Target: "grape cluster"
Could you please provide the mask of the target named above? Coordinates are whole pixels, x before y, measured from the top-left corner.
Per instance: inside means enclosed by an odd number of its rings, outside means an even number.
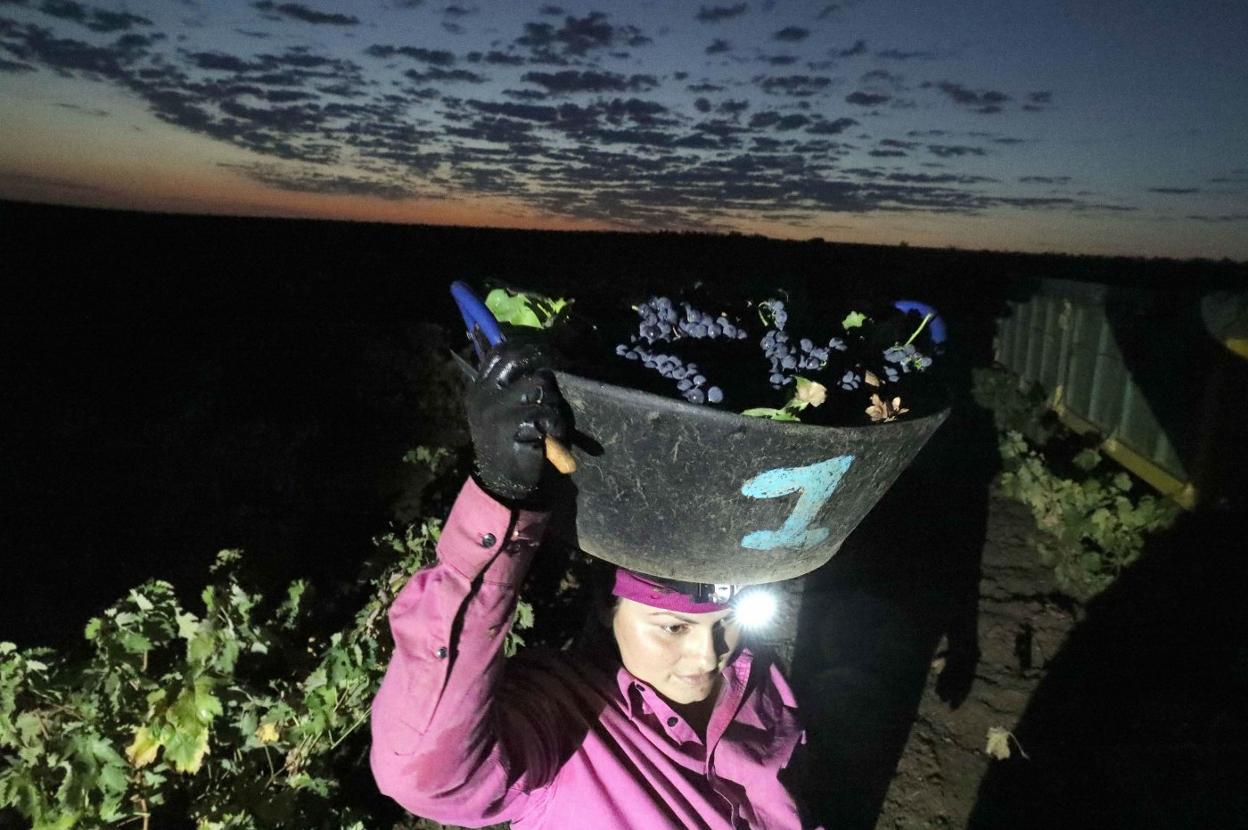
[[[886,362],[900,367],[900,375],[897,368],[891,365],[883,367],[889,382],[896,382],[901,374],[909,373],[913,369],[919,371],[924,370],[932,365],[932,359],[922,354],[911,344],[897,345],[885,349],[883,355]]]
[[[616,346],[616,355],[637,362],[674,383],[680,394],[691,403],[721,403],[725,397],[720,387],[710,385],[696,362],[686,361],[672,352],[678,342],[689,340],[710,340],[733,341],[748,339],[749,335],[744,327],[722,314],[717,316],[703,312],[686,302],[676,302],[665,296],[653,296],[633,308],[637,315],[637,332],[628,334],[628,342]],[[793,384],[797,373],[816,373],[828,370],[831,353],[850,351],[845,341],[833,336],[822,346],[807,338],[796,339],[786,330],[790,315],[783,300],[770,299],[758,305],[763,320],[770,325],[758,343],[770,365],[769,382],[776,391]],[[897,383],[903,374],[925,370],[933,361],[908,343],[884,349],[882,373],[888,383]],[[879,387],[880,379],[853,360],[835,370],[828,383],[847,391],[857,391],[864,382]]]
[[[783,301],[773,299],[762,304],[770,313],[774,328],[768,330],[760,341],[760,345],[771,366],[770,382],[775,389],[793,382],[790,374],[798,370],[815,371],[821,370],[827,363],[831,351],[844,351],[848,348],[839,338],[831,338],[826,346],[817,346],[808,338],[800,338],[795,349],[788,333],[784,330],[787,324],[788,315]]]
[[[637,307],[639,322],[638,338],[652,345],[657,341],[673,342],[684,337],[696,339],[710,338],[745,339],[749,334],[723,315],[717,317],[696,309],[686,302],[681,302],[679,309],[668,297],[652,297]]]
[[[744,340],[749,334],[724,316],[715,317],[694,308],[687,302],[681,303],[679,309],[669,298],[656,296],[649,299],[637,307],[639,333],[630,336],[630,343],[616,345],[616,354],[627,359],[640,360],[645,367],[657,371],[665,378],[676,381],[677,389],[687,401],[698,404],[723,402],[723,391],[717,386],[707,386],[707,380],[695,362],[684,363],[677,355],[661,353],[648,348],[658,342],[670,343],[686,338]]]

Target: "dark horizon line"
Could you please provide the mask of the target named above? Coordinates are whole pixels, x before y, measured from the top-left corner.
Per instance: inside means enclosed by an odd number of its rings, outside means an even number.
[[[1166,265],[1202,265],[1223,268],[1243,268],[1248,281],[1248,259],[1197,257],[1180,258],[1171,256],[1045,252],[984,248],[963,248],[955,245],[927,246],[902,242],[895,244],[871,243],[827,240],[819,236],[797,239],[769,236],[755,232],[699,230],[649,230],[553,229],[500,225],[465,225],[450,223],[409,222],[341,217],[302,216],[291,214],[233,213],[212,211],[179,211],[172,209],[144,209],[75,204],[0,197],[0,210],[12,205],[27,208],[183,218],[291,222],[319,222],[357,225],[479,232],[497,231],[515,233],[630,236],[659,236],[670,235],[732,239],[757,239],[779,244],[804,245],[821,244],[829,246],[896,251],[992,255],[1022,258],[1056,258],[1064,261],[1081,260],[1110,264],[1116,261],[1135,264]]]

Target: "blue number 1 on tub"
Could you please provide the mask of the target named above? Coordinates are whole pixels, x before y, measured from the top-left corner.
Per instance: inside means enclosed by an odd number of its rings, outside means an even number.
[[[760,530],[749,533],[741,541],[742,547],[759,550],[790,549],[805,549],[820,544],[830,534],[826,527],[808,527],[838,486],[853,460],[853,455],[845,455],[804,467],[778,468],[765,471],[745,482],[741,489],[743,495],[759,499],[774,498],[798,492],[802,493],[780,530]]]

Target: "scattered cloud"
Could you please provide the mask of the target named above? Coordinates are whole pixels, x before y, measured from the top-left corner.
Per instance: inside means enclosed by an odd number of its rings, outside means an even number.
[[[880,84],[888,86],[894,89],[901,89],[903,84],[903,77],[882,69],[877,69],[866,72],[860,77],[860,81],[864,84]]]
[[[258,10],[264,12],[267,19],[276,20],[284,18],[311,24],[343,26],[353,26],[359,24],[359,19],[351,15],[332,13],[324,13],[309,8],[299,3],[274,3],[269,0],[258,0],[251,5]]]
[[[137,26],[151,25],[152,21],[146,18],[125,12],[116,12],[88,7],[73,0],[45,0],[38,9],[45,15],[79,24],[95,32],[110,33],[129,30]]]
[[[608,22],[608,15],[601,12],[592,12],[583,18],[567,16],[559,27],[543,22],[530,22],[525,24],[523,35],[516,39],[515,44],[529,50],[535,62],[562,64],[573,58],[580,58],[598,50],[606,50],[623,47],[639,47],[652,42],[650,37],[642,33],[640,29],[631,25],[617,26]]]
[[[347,195],[375,197],[393,201],[413,198],[419,194],[413,189],[393,181],[367,177],[325,173],[314,167],[293,167],[262,163],[242,164],[219,163],[219,167],[239,174],[270,187],[286,191],[330,195]]]
[[[848,103],[863,106],[876,106],[888,102],[892,96],[885,94],[857,91],[846,96],[845,101]]]
[[[836,57],[841,58],[853,57],[867,53],[866,41],[858,38],[852,46],[844,49],[836,50],[832,50],[830,54]]]
[[[786,76],[762,76],[752,79],[764,92],[770,94],[798,97],[807,97],[822,91],[831,85],[831,78],[824,76],[788,75]]]
[[[1248,222],[1248,213],[1233,213],[1229,214],[1217,214],[1213,215],[1203,214],[1189,214],[1185,218],[1190,220],[1209,223]]]
[[[1052,91],[1036,91],[1028,93],[1026,102],[1022,106],[1023,111],[1036,112],[1040,112],[1048,110],[1052,101]]]
[[[891,48],[878,51],[875,54],[876,57],[887,60],[907,61],[914,60],[933,60],[939,57],[938,53],[928,50],[916,50],[908,51]]]
[[[37,67],[26,63],[0,58],[0,73],[5,73],[16,74],[37,71]]]
[[[845,117],[829,120],[818,119],[808,128],[807,132],[812,134],[821,135],[835,135],[840,134],[851,127],[859,125],[859,122],[854,119]]]
[[[748,10],[748,6],[745,2],[728,6],[702,6],[694,18],[704,23],[715,23],[740,16]]]
[[[414,60],[438,66],[452,66],[456,61],[455,53],[445,50],[431,50],[423,48],[406,46],[402,47],[383,45],[372,45],[365,50],[365,54],[373,57],[386,58],[397,56],[407,57]]]
[[[858,108],[909,106],[906,78],[881,68],[846,76],[836,69],[838,60],[868,55],[865,39],[831,51],[801,25],[761,27],[761,38],[790,54],[737,55],[727,38],[712,38],[702,59],[693,46],[694,73],[651,70],[628,55],[654,42],[644,30],[601,12],[569,15],[561,5],[543,5],[535,16],[466,49],[437,31],[437,24],[481,26],[491,17],[473,5],[389,1],[389,9],[422,9],[436,38],[410,39],[383,32],[360,42],[356,6],[257,1],[249,5],[266,20],[337,27],[353,48],[284,47],[267,29],[215,41],[192,38],[170,42],[143,16],[100,11],[71,0],[0,0],[30,19],[53,21],[50,28],[0,17],[0,72],[46,71],[113,85],[143,102],[156,120],[256,154],[261,162],[221,166],[235,174],[282,191],[392,200],[497,193],[539,210],[637,227],[728,228],[742,215],[826,226],[826,213],[921,212],[973,214],[1005,205],[1030,209],[1126,210],[1032,189],[1037,198],[997,193],[998,180],[958,170],[959,164],[1023,140],[996,134],[916,130],[899,139],[863,135]],[[986,112],[1012,102],[1006,93],[941,81],[924,84],[969,111]],[[710,26],[749,14],[750,4],[700,5],[695,19]],[[756,67],[791,65],[811,50],[830,67],[786,74]],[[1034,91],[1022,96],[1021,108],[1051,106],[1052,92]],[[887,60],[919,60],[933,53],[888,51],[874,53]],[[1027,184],[1067,185],[1069,177],[1022,176]],[[62,104],[88,115],[105,117],[106,111]],[[740,65],[764,73],[744,79]],[[1248,171],[1238,168],[1229,174],[1248,181]],[[819,18],[841,8],[827,4]]]
[[[484,76],[468,70],[458,69],[444,69],[436,66],[432,66],[422,71],[413,69],[405,71],[403,75],[414,82],[421,83],[435,82],[468,83],[478,84],[483,83],[487,80]]]
[[[991,177],[972,175],[912,173],[904,173],[896,172],[888,174],[885,178],[889,181],[910,183],[933,184],[954,184],[963,185],[996,182],[997,180]]]
[[[1248,184],[1248,169],[1242,168],[1232,169],[1228,174],[1207,179],[1209,183],[1220,184]]]
[[[100,108],[90,108],[67,102],[57,102],[55,106],[70,111],[98,118],[111,117],[111,112]]]
[[[804,41],[811,33],[810,29],[794,26],[789,26],[773,33],[772,39],[777,41],[794,43]]]
[[[1003,105],[1011,100],[1010,96],[995,90],[983,90],[975,91],[955,82],[947,81],[933,82],[924,82],[919,86],[925,89],[934,88],[943,93],[956,104],[960,106],[981,114],[995,114],[1003,111]]]
[[[929,144],[926,149],[934,155],[943,158],[950,158],[968,156],[985,156],[988,152],[982,147],[959,145],[943,145]]]
[[[749,126],[754,129],[773,129],[777,131],[790,131],[809,125],[811,120],[808,116],[800,114],[792,114],[786,115],[773,111],[756,112],[750,119]]]
[[[522,75],[522,80],[544,87],[549,93],[558,94],[646,91],[658,86],[658,80],[652,75],[635,74],[630,76],[609,72],[568,70],[556,72],[529,72]]]
[[[522,65],[527,61],[521,56],[494,50],[485,53],[479,52],[469,52],[464,59],[470,63],[485,63],[489,65],[504,66],[517,66]]]

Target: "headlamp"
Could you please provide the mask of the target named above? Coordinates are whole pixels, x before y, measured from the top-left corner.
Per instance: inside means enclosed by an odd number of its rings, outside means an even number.
[[[740,626],[745,629],[756,629],[764,627],[770,624],[774,618],[777,610],[777,601],[773,592],[763,588],[753,588],[740,594],[733,604],[734,608],[733,616]]]
[[[760,586],[740,586],[728,584],[714,584],[696,583],[689,586],[693,589],[687,593],[698,603],[713,603],[719,605],[731,605],[733,609],[733,617],[744,629],[756,629],[764,627],[772,621],[777,610],[777,599],[772,591]]]
[[[691,590],[684,591],[697,603],[712,603],[721,605],[730,603],[734,595],[740,590],[738,586],[726,584],[686,583]]]
[[[638,574],[627,569],[617,567],[612,591],[613,595],[654,607],[680,613],[708,613],[724,608],[731,610],[734,622],[745,628],[756,629],[767,625],[775,615],[778,604],[775,593],[766,586],[692,582]]]

